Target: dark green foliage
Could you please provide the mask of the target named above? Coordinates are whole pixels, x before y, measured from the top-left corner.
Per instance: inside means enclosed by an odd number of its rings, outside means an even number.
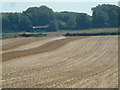
[[[2,24],[3,32],[7,32],[9,30],[13,30],[11,31],[15,32],[18,26],[19,20],[19,14],[17,13],[3,13],[2,16]]]
[[[109,25],[109,18],[106,12],[99,10],[101,11],[96,11],[96,14],[95,14],[92,22],[93,26],[93,27],[97,28],[110,26]]]
[[[76,24],[76,17],[78,13],[74,12],[70,12],[64,11],[66,12],[57,12],[55,13],[55,17],[59,22],[58,21],[59,29],[74,29]]]
[[[29,32],[34,31],[33,28],[33,26],[49,26],[49,27],[44,29],[40,28],[39,30],[37,29],[35,30],[42,31],[46,31],[51,32],[59,30],[76,30],[92,28],[101,28],[112,27],[116,27],[120,26],[118,21],[119,21],[120,12],[120,8],[118,6],[106,4],[102,4],[104,5],[99,5],[93,8],[92,7],[93,14],[94,15],[90,16],[89,15],[85,13],[67,12],[68,11],[60,12],[53,12],[53,10],[45,6],[35,7],[31,7],[21,13],[2,13],[2,26],[3,32],[24,32],[22,31]]]
[[[37,34],[28,34],[24,33],[19,35],[22,37],[40,37],[48,35],[46,34],[39,33]]]
[[[54,13],[51,8],[50,10],[49,8],[45,6],[40,6],[42,7],[36,7],[28,8],[24,13],[27,17],[28,15],[28,17],[31,21],[32,22],[32,26],[41,26],[49,24],[50,21],[54,19]]]
[[[28,17],[24,15],[20,15],[18,27],[18,30],[23,31],[23,30],[28,31],[32,28],[31,22]]]
[[[107,4],[109,5],[104,4],[102,5],[98,5],[97,7],[93,8],[92,7],[93,14],[92,27],[100,28],[101,27],[118,27],[118,22],[119,18],[118,18],[120,14],[119,11],[120,13],[120,8],[119,7],[114,5],[111,5]]]
[[[120,33],[118,32],[105,32],[101,33],[66,33],[65,36],[98,36],[101,35],[99,36],[104,35],[120,35]]]
[[[85,29],[90,28],[91,24],[91,17],[88,15],[84,13],[82,13],[78,15],[76,19],[76,28],[79,29]]]
[[[57,31],[58,29],[58,25],[56,20],[54,20],[50,22],[49,25],[49,29],[47,30],[52,31]]]

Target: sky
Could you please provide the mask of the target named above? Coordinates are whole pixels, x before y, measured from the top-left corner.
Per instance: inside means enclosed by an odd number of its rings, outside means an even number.
[[[38,7],[42,5],[48,6],[50,8],[55,12],[66,11],[78,12],[82,13],[86,13],[90,15],[92,15],[92,13],[91,8],[92,8],[98,5],[99,4],[109,4],[118,5],[118,2],[94,2],[88,1],[88,2],[86,1],[82,2],[78,1],[80,2],[72,0],[72,2],[66,2],[68,1],[62,2],[57,2],[58,1],[56,0],[56,2],[51,2],[49,1],[50,2],[45,1],[47,2],[43,1],[35,2],[36,1],[34,0],[34,2],[30,1],[31,2],[15,2],[15,0],[14,0],[10,2],[8,2],[9,0],[8,1],[0,3],[1,4],[0,6],[2,6],[1,9],[2,9],[1,12],[21,12],[26,10],[27,8],[32,7]]]

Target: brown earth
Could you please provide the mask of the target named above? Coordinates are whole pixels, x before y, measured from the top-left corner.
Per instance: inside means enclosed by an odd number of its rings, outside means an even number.
[[[21,38],[13,40],[9,39],[3,40],[3,47],[8,49],[3,49],[3,81],[2,79],[3,88],[117,88],[118,86],[118,36],[93,36],[89,37],[67,37],[65,38],[57,37],[37,38]],[[26,41],[23,40],[27,40],[30,41],[26,43],[22,43]],[[19,43],[15,45],[14,42],[19,42]],[[28,47],[29,45],[29,48],[25,48]]]

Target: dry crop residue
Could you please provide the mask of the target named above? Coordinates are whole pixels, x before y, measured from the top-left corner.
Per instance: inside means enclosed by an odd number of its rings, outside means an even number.
[[[118,36],[92,36],[90,37],[70,37],[53,39],[53,38],[54,37],[50,38],[39,39],[33,42],[33,41],[29,42],[28,45],[25,42],[25,47],[30,45],[30,47],[24,50],[24,47],[22,50],[23,45],[18,46],[13,49],[14,48],[8,48],[4,50],[8,50],[8,52],[3,52],[3,59],[4,57],[3,64],[3,81],[2,79],[3,88],[117,88],[118,86]],[[4,48],[6,48],[5,45],[9,45],[4,40]],[[10,57],[6,58],[4,56],[8,57],[7,56],[7,54]],[[39,44],[36,47],[35,43]],[[22,44],[22,39],[20,40]],[[9,53],[11,53],[11,58]],[[42,40],[40,42],[37,41]],[[34,46],[32,46],[32,42]],[[11,44],[15,42],[10,43]],[[44,44],[42,41],[43,40]]]

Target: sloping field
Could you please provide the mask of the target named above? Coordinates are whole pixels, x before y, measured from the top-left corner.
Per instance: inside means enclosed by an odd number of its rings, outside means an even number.
[[[24,43],[23,44],[24,39],[20,38],[14,41],[14,39],[12,42],[8,40],[4,41],[3,42],[3,48],[4,46],[3,53],[3,81],[2,79],[3,88],[117,88],[118,86],[118,36],[92,36],[90,37],[58,37],[40,38],[36,38],[34,41],[33,38],[25,38],[30,42]],[[14,42],[20,42],[14,47],[9,47],[10,44],[10,46],[14,45]]]

